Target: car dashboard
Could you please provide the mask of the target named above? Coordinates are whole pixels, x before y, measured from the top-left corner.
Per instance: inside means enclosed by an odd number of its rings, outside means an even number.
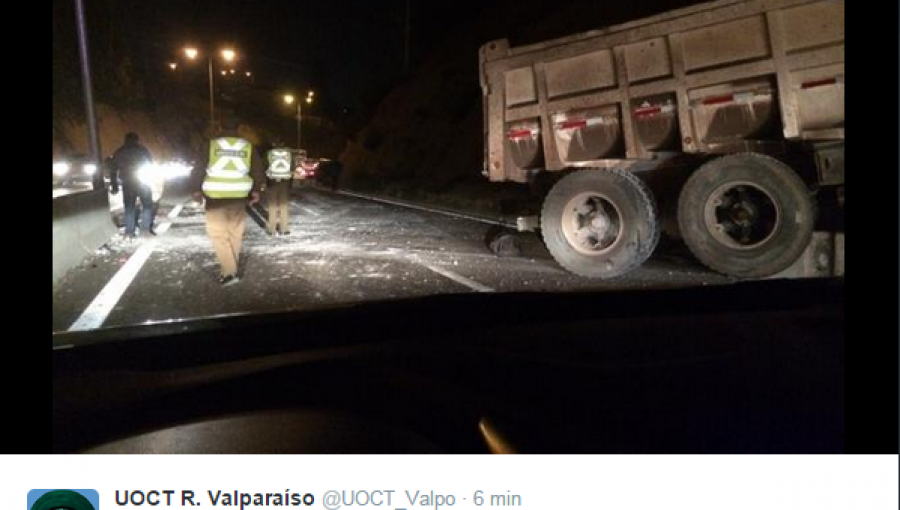
[[[54,335],[53,369],[53,451],[60,453],[842,453],[844,422],[844,285],[842,280],[755,282],[708,288],[600,293],[451,295],[259,316],[220,317],[197,321]]]

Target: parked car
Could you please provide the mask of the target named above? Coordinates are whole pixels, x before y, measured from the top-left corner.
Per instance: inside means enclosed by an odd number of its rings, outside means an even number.
[[[310,179],[310,180],[315,178],[318,172],[319,167],[321,163],[319,160],[312,160],[308,159],[301,162],[297,169],[297,174],[299,179],[303,180]]]
[[[300,151],[295,157],[295,179],[302,181],[307,181],[312,182],[317,176],[320,168],[327,159],[308,158],[306,151]]]

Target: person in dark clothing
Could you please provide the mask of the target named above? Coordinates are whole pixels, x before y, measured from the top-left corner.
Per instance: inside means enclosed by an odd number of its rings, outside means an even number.
[[[142,211],[140,229],[142,235],[156,235],[153,231],[153,221],[155,212],[151,188],[141,182],[140,176],[141,168],[153,162],[151,154],[144,146],[140,145],[138,135],[134,133],[127,133],[124,143],[115,153],[111,160],[110,173],[111,183],[110,190],[112,194],[117,194],[119,190],[119,178],[122,182],[125,228],[125,237],[132,240],[135,236],[136,224],[136,201],[140,199]]]
[[[191,186],[195,202],[205,202],[205,210],[207,231],[221,267],[220,284],[224,287],[238,283],[240,279],[238,272],[246,216],[245,207],[257,203],[265,183],[265,167],[262,159],[251,143],[238,134],[239,122],[236,118],[227,115],[221,120],[222,130],[219,136],[208,141],[199,157],[192,173]]]
[[[343,170],[343,166],[341,162],[337,160],[333,160],[329,162],[327,170],[329,178],[329,184],[332,191],[336,191],[339,183],[341,174]]]

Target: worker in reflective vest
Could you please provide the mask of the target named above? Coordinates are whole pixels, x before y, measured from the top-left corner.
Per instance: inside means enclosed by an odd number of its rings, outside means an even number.
[[[280,141],[276,141],[273,147],[267,154],[268,168],[266,172],[267,181],[266,190],[266,195],[268,206],[268,218],[267,231],[270,236],[275,234],[284,235],[290,234],[289,209],[290,196],[289,196],[293,174],[291,153]]]
[[[240,282],[239,265],[246,215],[245,208],[249,201],[250,206],[258,202],[265,180],[264,164],[252,144],[237,133],[241,123],[235,118],[226,114],[221,121],[222,132],[218,137],[209,141],[207,149],[200,156],[192,174],[193,197],[196,202],[205,202],[206,226],[221,268],[219,283],[224,287]]]

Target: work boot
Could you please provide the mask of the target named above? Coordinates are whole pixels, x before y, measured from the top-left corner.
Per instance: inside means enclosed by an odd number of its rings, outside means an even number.
[[[224,288],[224,287],[228,287],[236,284],[240,282],[240,279],[235,275],[228,275],[226,276],[221,276],[219,280],[220,285]]]

